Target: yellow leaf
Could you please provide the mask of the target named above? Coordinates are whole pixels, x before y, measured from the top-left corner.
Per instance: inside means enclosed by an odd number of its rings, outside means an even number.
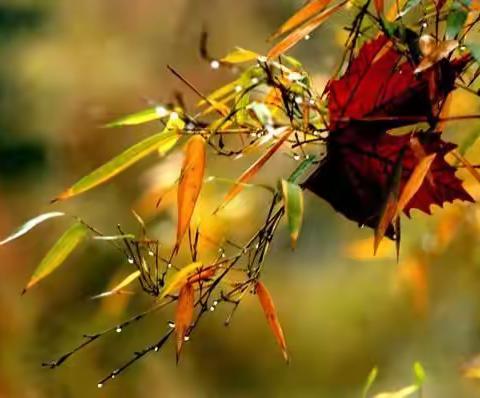
[[[418,391],[419,387],[420,386],[414,385],[410,385],[399,390],[392,392],[388,392],[377,394],[373,397],[376,398],[405,398],[409,397],[413,394]]]
[[[84,224],[78,222],[74,224],[66,231],[49,251],[35,270],[23,292],[24,293],[30,288],[58,268],[78,245],[82,241],[84,240],[87,235],[88,230]]]
[[[270,59],[277,57],[287,51],[304,38],[320,25],[334,13],[347,4],[348,0],[345,0],[340,3],[330,8],[326,9],[318,15],[310,20],[309,22],[295,30],[274,46],[267,54]]]
[[[286,342],[282,328],[278,318],[274,303],[271,294],[263,283],[259,281],[255,287],[255,291],[258,298],[262,307],[264,313],[269,325],[276,339],[276,340],[282,351],[285,361],[289,361]]]
[[[190,138],[186,146],[185,155],[180,178],[177,196],[178,210],[177,238],[174,252],[178,252],[182,239],[189,227],[191,218],[199,195],[201,190],[204,177],[205,166],[206,158],[205,141],[200,135],[196,135]]]
[[[289,137],[293,130],[289,129],[279,138],[279,140],[271,147],[252,165],[238,178],[235,184],[226,195],[223,200],[222,204],[216,209],[215,213],[217,212],[232,200],[237,194],[243,190],[244,184],[248,182],[264,165]]]
[[[299,10],[282,25],[270,38],[272,40],[277,38],[283,34],[295,28],[314,16],[316,14],[324,9],[329,4],[331,0],[312,0],[302,8]]]
[[[106,292],[93,296],[92,299],[94,299],[106,297],[113,295],[120,292],[123,288],[127,286],[134,281],[139,278],[141,272],[137,270],[127,276],[110,290]]]
[[[234,64],[248,62],[254,60],[256,60],[259,56],[260,55],[254,52],[240,47],[236,47],[236,49],[228,54],[219,61],[221,62]]]
[[[191,283],[186,283],[180,290],[175,316],[176,349],[176,357],[178,362],[183,344],[186,334],[190,328],[193,317],[194,305],[194,289]]]
[[[160,300],[171,294],[175,291],[180,288],[186,283],[187,283],[189,278],[194,275],[199,274],[205,269],[201,262],[194,262],[182,268],[171,277],[159,296]]]

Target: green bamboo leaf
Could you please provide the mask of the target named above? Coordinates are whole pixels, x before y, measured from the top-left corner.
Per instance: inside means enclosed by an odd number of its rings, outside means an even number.
[[[302,225],[304,208],[303,197],[303,192],[300,186],[286,180],[282,180],[282,191],[290,233],[292,248],[295,248],[299,233]]]
[[[415,362],[413,366],[413,370],[415,377],[417,386],[420,387],[424,384],[426,377],[426,373],[423,367],[419,361]]]
[[[399,390],[391,392],[387,392],[378,394],[373,397],[375,398],[405,398],[410,397],[420,389],[417,385],[410,385]]]
[[[453,39],[459,34],[463,27],[467,19],[468,13],[467,9],[459,2],[453,3],[447,18],[446,35],[446,39]]]
[[[259,54],[249,50],[240,47],[236,47],[236,49],[229,53],[224,57],[220,60],[221,62],[234,64],[243,63],[255,60],[258,58]]]
[[[459,146],[458,151],[463,155],[475,144],[477,140],[480,136],[480,130],[477,130],[473,131],[469,134],[467,136],[462,142]]]
[[[292,173],[288,178],[287,181],[294,183],[297,183],[300,177],[302,177],[307,170],[317,161],[317,157],[314,155],[310,155],[305,159],[304,159]]]
[[[119,155],[97,169],[91,173],[84,177],[53,200],[53,202],[70,198],[91,189],[96,186],[112,178],[127,168],[156,150],[163,152],[168,151],[174,145],[173,141],[178,138],[177,129],[170,129],[166,128],[165,130],[149,137],[127,149]]]
[[[88,230],[86,226],[80,222],[77,222],[70,227],[59,239],[46,255],[37,267],[32,275],[23,292],[24,293],[30,288],[58,268],[78,245],[81,242],[86,238]]]
[[[115,120],[105,125],[105,127],[109,128],[125,126],[132,126],[137,125],[164,118],[172,113],[162,106],[157,106],[155,107],[151,107],[132,114],[130,114]]]
[[[376,379],[378,374],[378,368],[376,367],[374,367],[370,372],[365,383],[362,393],[362,398],[367,398],[367,395]]]
[[[29,220],[17,229],[10,235],[1,241],[0,240],[0,245],[3,245],[16,239],[26,234],[32,229],[38,225],[49,219],[56,217],[62,216],[65,214],[61,212],[47,212],[49,213],[44,213]]]

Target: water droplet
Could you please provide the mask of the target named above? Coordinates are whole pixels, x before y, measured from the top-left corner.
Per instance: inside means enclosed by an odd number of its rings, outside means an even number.
[[[242,91],[243,87],[241,85],[237,85],[235,86],[235,90],[238,94],[238,92]]]
[[[186,335],[184,337],[184,341],[187,342],[190,340],[190,336]]]
[[[117,333],[121,333],[122,332],[122,328],[119,326],[117,326],[116,331]]]
[[[225,258],[226,256],[226,255],[223,251],[221,254],[221,258]]]
[[[259,83],[259,79],[255,77],[251,79],[251,83],[254,85]]]
[[[421,25],[423,28],[427,28],[428,25],[427,22],[423,22]]]
[[[315,101],[312,97],[310,100],[309,98],[309,104],[311,105],[315,105]]]
[[[361,224],[360,227],[362,230],[365,226],[365,224]]]
[[[220,68],[220,62],[217,60],[212,60],[210,63],[210,67],[215,70]]]
[[[151,250],[149,252],[148,250],[148,255],[153,257],[155,253]]]
[[[210,312],[214,312],[215,311],[215,307],[213,305],[209,308]]]
[[[214,306],[217,306],[218,305],[218,301],[216,299],[213,303]]]
[[[173,329],[174,327],[175,329],[175,323],[172,321],[168,321],[168,326]]]
[[[300,161],[300,155],[298,154],[294,154],[293,157],[293,159],[298,161],[299,159]]]
[[[155,346],[154,349],[155,352],[158,352],[159,351],[159,347],[157,346]]]
[[[462,52],[467,50],[467,47],[464,45],[463,45],[459,47],[459,50]]]
[[[259,244],[258,243],[255,245],[255,249],[259,249]]]
[[[295,96],[295,102],[298,104],[302,104],[303,102],[303,98],[301,96],[297,96],[296,98]]]
[[[167,109],[163,106],[157,106],[155,109],[156,114],[161,118],[167,116],[169,113]]]
[[[134,259],[130,257],[127,259],[128,263],[133,264],[134,263]]]
[[[114,379],[116,377],[115,374],[112,374],[111,377],[111,379]]]
[[[168,269],[172,268],[172,263],[168,263],[167,266]]]
[[[304,36],[304,40],[306,40],[307,41],[311,39],[311,36],[312,35],[308,34]]]
[[[97,386],[97,388],[102,388],[103,387],[103,383],[98,383]]]

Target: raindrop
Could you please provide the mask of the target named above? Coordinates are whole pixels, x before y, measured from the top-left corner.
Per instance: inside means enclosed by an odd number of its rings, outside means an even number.
[[[130,257],[129,257],[127,261],[129,262],[127,263],[133,264],[134,263],[134,259]]]
[[[303,98],[301,96],[297,96],[296,98],[295,96],[295,102],[298,104],[302,104],[303,102]]]
[[[156,114],[161,118],[167,116],[169,113],[167,109],[165,107],[161,106],[157,106],[155,109]]]
[[[184,341],[187,342],[190,340],[190,336],[186,335],[184,337]]]
[[[312,97],[310,100],[309,98],[309,104],[311,105],[315,105],[315,101]]]
[[[428,24],[427,26],[427,22],[424,22],[420,25],[424,28],[427,28]]]
[[[213,303],[214,306],[217,306],[218,305],[218,301],[216,299]]]
[[[300,155],[298,154],[294,154],[293,156],[294,160],[298,160],[296,161],[300,160]]]
[[[242,89],[243,89],[241,85],[237,85],[235,86],[235,90],[238,94],[238,92],[242,91]]]
[[[175,329],[175,323],[172,321],[168,321],[168,326],[173,329],[174,327]]]
[[[102,388],[103,387],[103,383],[98,383],[97,386],[97,388]]]
[[[217,60],[212,60],[210,63],[210,67],[215,70],[220,68],[220,62]]]
[[[157,346],[155,346],[154,349],[155,352],[158,352],[159,351],[159,347]]]
[[[116,331],[117,333],[121,333],[122,332],[122,328],[119,326],[117,326]]]
[[[215,307],[213,305],[209,308],[210,312],[214,312],[215,311]]]
[[[307,41],[311,39],[311,35],[309,34],[308,34],[304,36],[304,40],[308,40]]]
[[[148,253],[148,255],[153,257],[155,253],[151,250],[149,250]]]
[[[167,266],[168,269],[172,268],[172,263],[168,263]]]
[[[251,79],[251,83],[254,85],[259,83],[259,79],[255,77]]]

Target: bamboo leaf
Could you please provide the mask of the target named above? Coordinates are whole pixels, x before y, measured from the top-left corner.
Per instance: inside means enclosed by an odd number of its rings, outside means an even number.
[[[172,276],[162,291],[160,295],[159,299],[162,299],[171,294],[175,291],[179,289],[186,283],[190,277],[200,273],[209,267],[203,267],[202,262],[194,262],[182,268]]]
[[[92,299],[95,299],[107,297],[115,294],[120,292],[123,288],[127,286],[134,281],[139,278],[141,272],[137,270],[127,276],[110,290],[106,292],[93,296]]]
[[[282,180],[282,191],[290,233],[292,248],[295,248],[297,242],[303,219],[304,207],[303,192],[300,186],[286,180]]]
[[[86,226],[80,222],[77,222],[70,227],[60,238],[50,250],[43,259],[35,270],[23,292],[24,293],[30,288],[58,268],[78,245],[80,243],[86,238],[88,230]]]
[[[374,0],[375,9],[376,9],[378,15],[379,15],[383,14],[384,8],[384,0]]]
[[[370,372],[365,383],[362,393],[362,398],[367,398],[368,393],[370,390],[377,377],[378,373],[378,368],[376,367],[374,367]]]
[[[199,195],[202,187],[205,169],[206,157],[205,140],[199,135],[195,135],[188,140],[185,151],[185,158],[182,167],[177,196],[178,208],[177,238],[174,252],[178,252],[182,239],[189,227],[192,215]]]
[[[313,0],[300,9],[291,17],[271,36],[269,40],[272,40],[277,38],[283,34],[297,27],[311,18],[324,9],[329,4],[331,0]]]
[[[168,110],[162,106],[156,106],[145,109],[135,113],[124,116],[105,125],[108,128],[126,126],[132,126],[141,124],[156,120],[162,119],[170,114]]]
[[[185,283],[180,290],[177,307],[176,306],[175,322],[176,344],[176,352],[177,364],[178,362],[185,337],[190,327],[193,318],[194,306],[194,289],[191,283]]]
[[[305,24],[292,32],[282,40],[273,47],[267,54],[270,59],[277,57],[287,51],[304,38],[319,26],[327,19],[333,14],[343,7],[349,0],[345,0],[340,3],[325,10]]]
[[[409,397],[413,394],[418,391],[419,387],[416,385],[410,385],[399,390],[392,392],[381,393],[374,396],[374,398],[405,398]]]
[[[0,245],[3,245],[16,239],[24,235],[37,226],[47,220],[52,218],[61,216],[66,215],[62,212],[47,212],[49,213],[44,213],[33,218],[29,220],[17,229],[10,235],[1,241],[0,240]]]
[[[255,287],[255,291],[258,298],[262,307],[264,313],[269,325],[274,335],[276,340],[282,351],[283,357],[287,363],[289,359],[286,342],[282,328],[278,318],[274,303],[271,294],[263,283],[259,281]]]
[[[243,190],[244,186],[243,184],[248,182],[256,174],[281,146],[288,138],[293,131],[289,128],[278,140],[275,144],[271,147],[252,165],[237,179],[236,183],[229,191],[224,198],[222,204],[216,209],[214,213],[216,213],[222,208],[226,206],[237,194]]]
[[[416,381],[416,385],[419,387],[420,387],[424,384],[426,377],[426,373],[423,367],[420,362],[419,363],[418,361],[414,363],[413,368],[414,373]]]
[[[430,169],[431,165],[435,158],[436,154],[435,153],[422,158],[411,174],[402,191],[400,197],[398,201],[397,206],[394,217],[398,217],[409,202],[420,188],[427,174]]]
[[[220,62],[234,64],[243,63],[255,60],[258,58],[259,54],[258,54],[254,52],[240,47],[236,47],[236,49],[229,53],[224,57],[220,60]]]
[[[123,152],[122,153],[84,177],[53,200],[54,201],[64,200],[72,197],[89,190],[107,181],[138,161],[145,157],[156,150],[160,150],[166,146],[170,149],[172,145],[172,138],[177,136],[177,130],[170,131],[166,129],[160,133],[153,135],[134,145]]]
[[[460,33],[466,21],[468,16],[468,12],[466,8],[459,2],[454,2],[452,5],[447,17],[446,36],[447,39],[452,39],[456,37]]]

